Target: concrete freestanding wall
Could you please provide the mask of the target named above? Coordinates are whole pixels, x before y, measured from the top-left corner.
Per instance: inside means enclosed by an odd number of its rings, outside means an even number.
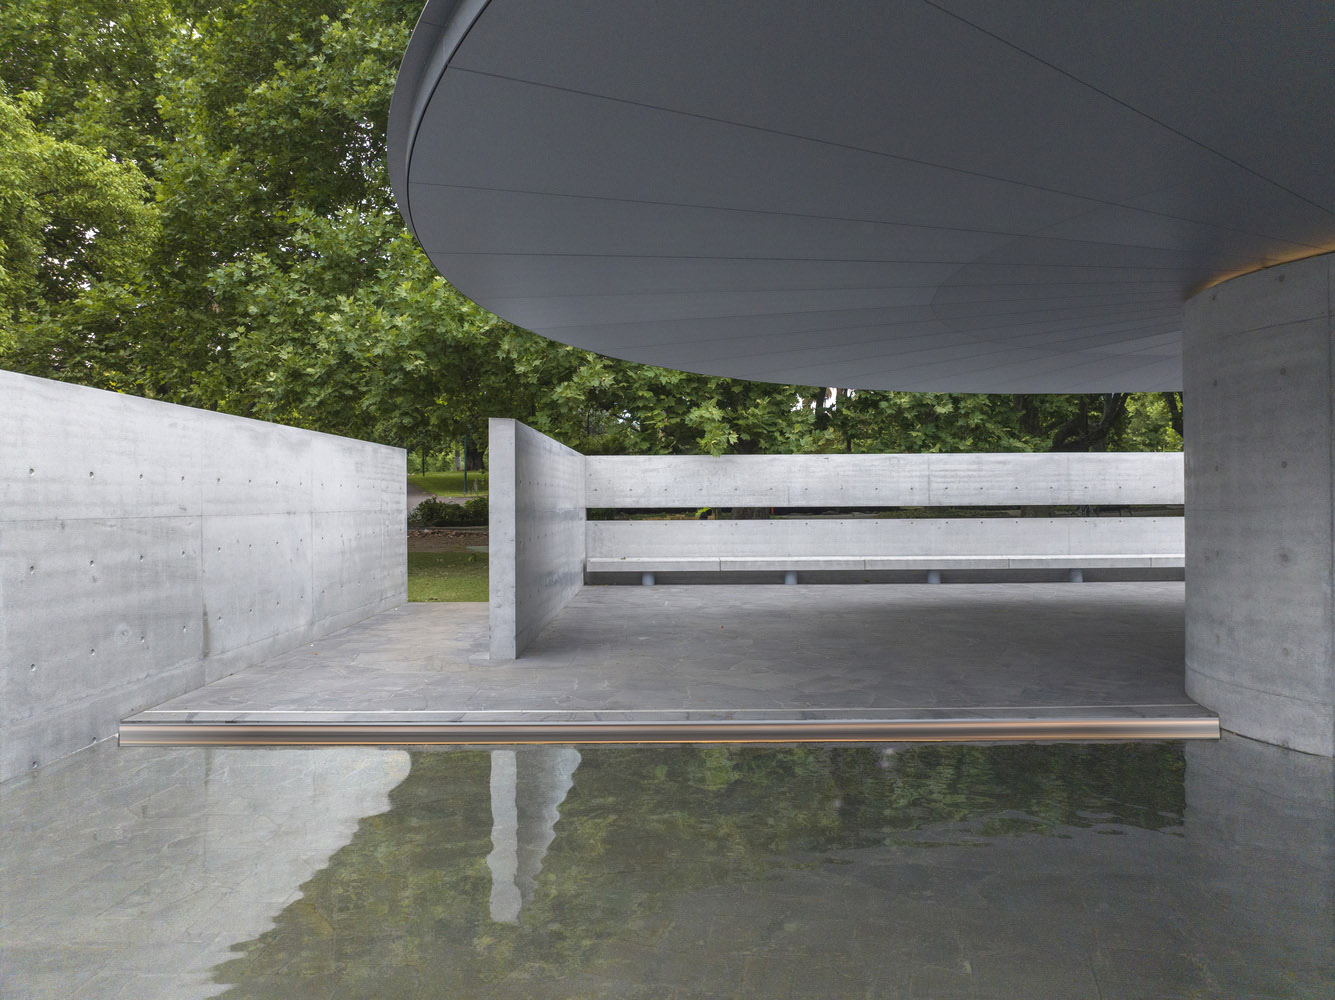
[[[1327,756],[1335,755],[1335,518],[1332,408],[1335,404],[1335,366],[1331,302],[1335,255],[1324,255],[1249,274],[1204,291],[1187,303],[1184,326],[1186,515],[1186,687],[1191,697],[1219,714],[1223,728],[1272,743]]]
[[[0,772],[3,780],[114,734],[120,718],[406,601],[404,452],[399,449],[0,371]]]
[[[492,418],[489,423],[489,490],[490,656],[496,660],[513,660],[583,585],[586,510],[585,493],[585,456],[526,426],[511,419]]]

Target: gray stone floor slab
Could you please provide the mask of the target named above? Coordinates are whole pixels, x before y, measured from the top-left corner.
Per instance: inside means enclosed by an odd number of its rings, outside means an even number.
[[[1055,716],[1077,710],[1083,715],[1204,715],[1183,690],[1183,586],[1180,582],[1083,584],[585,587],[518,661],[493,663],[487,656],[487,606],[480,604],[408,604],[134,716],[141,721],[443,721],[516,715],[531,719],[650,717],[826,717],[852,714],[861,718]]]

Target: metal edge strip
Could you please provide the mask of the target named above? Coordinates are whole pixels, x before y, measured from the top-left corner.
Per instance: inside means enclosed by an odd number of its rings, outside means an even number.
[[[455,53],[490,0],[428,0],[412,32],[396,78],[388,113],[386,155],[392,190],[407,227],[416,236],[408,184],[412,152],[420,123],[426,108]]]
[[[985,720],[961,719],[874,721],[821,721],[589,722],[343,723],[201,723],[121,722],[119,729],[119,746],[459,745],[810,742],[1158,740],[1219,739],[1219,719],[1195,717],[1139,718],[1094,718]]]

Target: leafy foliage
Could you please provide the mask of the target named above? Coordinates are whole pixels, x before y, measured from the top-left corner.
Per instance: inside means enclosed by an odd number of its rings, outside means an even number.
[[[125,311],[133,311],[140,272],[157,238],[157,216],[145,201],[147,179],[133,164],[116,162],[102,149],[51,137],[37,129],[30,116],[31,98],[14,101],[0,94],[0,145],[7,153],[0,161],[0,349],[41,352],[51,368],[79,377],[94,363],[91,353],[103,351],[103,337],[115,335]]]

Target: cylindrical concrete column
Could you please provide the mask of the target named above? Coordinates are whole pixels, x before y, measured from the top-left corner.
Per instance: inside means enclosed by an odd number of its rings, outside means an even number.
[[[1335,757],[1335,602],[1332,597],[1335,568],[1335,474],[1332,408],[1335,404],[1331,289],[1335,255],[1323,255],[1245,275],[1201,292],[1187,303],[1183,336],[1186,504],[1186,690],[1195,700],[1219,714],[1223,728],[1264,741],[1312,753]]]

